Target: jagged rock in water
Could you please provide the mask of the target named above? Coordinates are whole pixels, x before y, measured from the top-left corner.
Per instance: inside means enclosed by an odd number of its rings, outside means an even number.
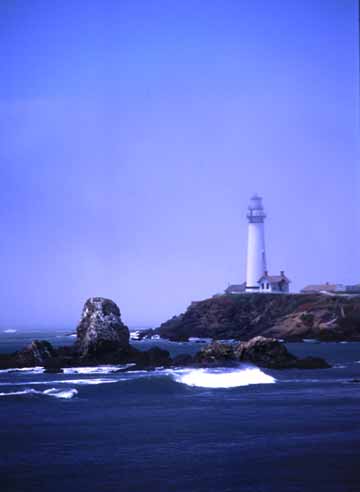
[[[142,352],[138,351],[134,358],[135,363],[136,361],[137,368],[153,368],[162,366],[166,367],[170,366],[172,360],[168,351],[155,346],[146,351]]]
[[[193,365],[194,363],[194,358],[192,355],[183,353],[177,355],[173,358],[172,365],[176,367],[189,366]]]
[[[213,342],[205,347],[199,352],[195,356],[194,360],[201,365],[205,366],[214,365],[221,365],[239,362],[248,362],[261,367],[276,369],[287,369],[292,368],[311,369],[326,368],[330,367],[324,359],[316,357],[308,357],[304,359],[300,359],[291,354],[284,345],[275,339],[266,338],[261,336],[258,336],[246,342],[241,342],[237,344],[227,344],[219,342]]]
[[[44,341],[34,340],[27,346],[20,351],[15,354],[16,365],[19,367],[23,367],[42,366],[50,360],[56,356],[55,350],[52,346],[48,341]]]
[[[209,365],[214,365],[225,364],[236,361],[236,356],[234,352],[234,346],[216,341],[207,345],[200,350],[195,356],[195,361],[200,364]]]
[[[247,361],[259,366],[271,368],[279,368],[277,369],[295,367],[297,359],[294,355],[290,354],[285,346],[281,343],[274,339],[266,338],[258,335],[247,342],[242,342],[237,345],[234,350],[236,358],[242,361]]]
[[[129,348],[129,331],[127,326],[122,322],[119,308],[112,300],[99,297],[95,297],[87,300],[84,306],[80,322],[77,328],[77,335],[76,346],[78,351],[82,357],[95,356],[112,352],[126,350]]]
[[[125,364],[130,363],[142,368],[153,368],[159,366],[170,366],[171,360],[169,352],[158,347],[153,347],[147,351],[140,351],[129,344],[129,330],[122,321],[119,308],[112,300],[96,297],[87,300],[84,306],[80,322],[77,328],[77,339],[74,346],[59,347],[55,350],[48,341],[34,341],[29,346],[15,354],[0,354],[0,368],[44,366],[46,371],[51,373],[62,372],[64,367],[105,364]]]
[[[57,358],[56,358],[46,361],[44,365],[45,373],[63,373],[64,371],[62,366],[64,365],[62,361]]]

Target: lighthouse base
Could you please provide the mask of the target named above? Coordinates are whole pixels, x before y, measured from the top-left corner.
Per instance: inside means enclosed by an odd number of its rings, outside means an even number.
[[[251,287],[250,286],[246,286],[245,291],[247,293],[258,293],[260,292],[260,288],[259,286],[255,286]]]

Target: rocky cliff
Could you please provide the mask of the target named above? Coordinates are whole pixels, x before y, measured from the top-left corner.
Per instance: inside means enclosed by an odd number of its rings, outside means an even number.
[[[360,341],[360,297],[352,297],[317,295],[289,294],[242,294],[240,295],[223,295],[197,302],[193,302],[184,313],[169,320],[152,332],[160,335],[161,337],[176,341],[186,340],[190,337],[207,337],[215,339],[233,339],[246,340],[259,335],[292,341],[297,341],[305,339],[315,339],[323,341],[340,341],[345,340]]]

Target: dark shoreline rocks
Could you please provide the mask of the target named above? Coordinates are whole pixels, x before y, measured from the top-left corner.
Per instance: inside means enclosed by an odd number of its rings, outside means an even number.
[[[148,330],[142,334],[144,338],[149,338],[153,335],[158,335],[171,341],[187,341],[190,337],[209,338],[217,340],[235,339],[240,340],[248,340],[259,335],[270,338],[281,339],[288,342],[302,341],[306,339],[312,339],[320,341],[360,341],[360,296],[331,296],[319,294],[240,294],[238,295],[222,295],[192,303],[185,312],[161,324],[159,328],[152,330]]]
[[[88,299],[85,303],[80,322],[77,328],[77,339],[73,346],[60,347],[55,349],[48,341],[41,341],[35,340],[26,347],[12,355],[0,354],[0,369],[43,366],[46,372],[57,373],[68,367],[91,366],[110,364],[131,364],[128,370],[149,369],[157,367],[172,367],[187,366],[202,367],[217,366],[247,362],[262,367],[281,369],[295,368],[310,369],[331,367],[323,359],[311,357],[300,359],[289,353],[285,346],[275,339],[258,336],[246,341],[230,344],[215,341],[205,346],[194,356],[186,354],[180,354],[172,360],[169,352],[158,347],[153,347],[146,351],[141,351],[129,344],[129,330],[122,322],[119,308],[112,300],[97,297]]]
[[[129,343],[129,329],[122,321],[120,311],[117,305],[109,299],[99,297],[95,297],[87,300],[84,306],[79,324],[76,331],[77,337],[74,345],[55,348],[47,341],[41,341],[35,340],[27,346],[14,354],[0,354],[0,368],[5,369],[27,367],[43,366],[46,372],[56,373],[67,367],[93,366],[111,364],[133,364],[132,369],[145,369],[161,366],[170,366],[171,360],[169,352],[157,347],[153,347],[146,351],[139,351]]]
[[[28,367],[44,365],[50,360],[55,357],[56,353],[54,348],[49,342],[44,340],[40,341],[39,340],[35,340],[18,352],[16,356],[18,366]]]
[[[194,365],[200,367],[212,367],[232,365],[239,363],[249,363],[261,367],[272,369],[320,369],[332,367],[325,360],[319,357],[308,357],[300,359],[290,353],[282,343],[275,339],[258,336],[246,342],[242,342],[231,344],[223,343],[215,341],[202,348],[192,359],[184,358],[180,355],[173,361],[189,366]]]

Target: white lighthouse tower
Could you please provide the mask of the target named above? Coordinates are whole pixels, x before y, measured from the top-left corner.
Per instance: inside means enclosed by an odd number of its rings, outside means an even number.
[[[262,203],[262,198],[256,194],[251,198],[247,214],[248,222],[248,245],[247,254],[246,277],[246,292],[259,292],[259,280],[267,270],[266,261],[264,227],[264,220],[266,217]]]

